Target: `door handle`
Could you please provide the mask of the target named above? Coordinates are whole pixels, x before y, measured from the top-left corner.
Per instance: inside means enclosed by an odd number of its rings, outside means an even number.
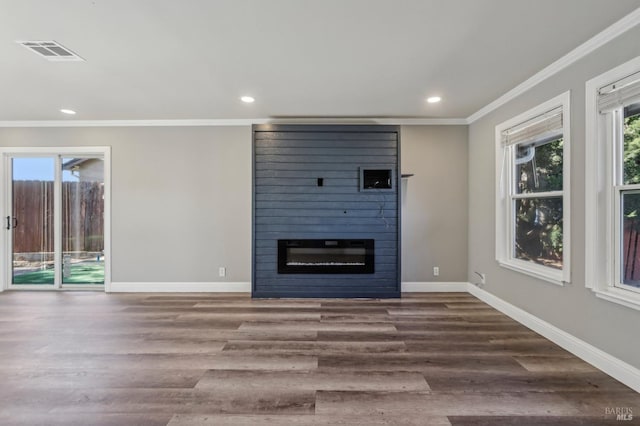
[[[6,218],[7,222],[6,229],[9,230],[13,228],[14,229],[17,227],[18,223],[18,219],[14,217],[15,218],[11,218],[11,216],[7,216]]]

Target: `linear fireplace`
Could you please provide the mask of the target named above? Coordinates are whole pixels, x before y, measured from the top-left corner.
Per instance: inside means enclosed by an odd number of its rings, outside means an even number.
[[[374,239],[337,239],[333,240],[313,239],[297,239],[295,240],[278,240],[278,274],[374,274]]]

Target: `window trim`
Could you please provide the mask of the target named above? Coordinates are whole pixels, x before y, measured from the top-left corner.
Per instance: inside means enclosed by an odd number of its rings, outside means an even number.
[[[571,237],[570,208],[571,204],[570,191],[570,148],[571,144],[570,127],[570,91],[565,92],[522,113],[496,126],[495,130],[496,152],[496,187],[495,206],[496,210],[495,223],[496,259],[499,265],[507,269],[513,270],[560,286],[571,281],[570,266],[571,252],[570,247]],[[502,145],[502,132],[506,130],[559,107],[562,107],[563,121],[563,188],[560,192],[563,200],[563,266],[561,270],[514,258],[512,252],[515,221],[511,217],[511,199],[510,188],[513,184],[511,168],[512,162],[507,156],[510,150]],[[540,193],[548,197],[554,191]]]
[[[598,112],[598,90],[640,70],[640,55],[586,82],[585,87],[585,116],[586,128],[585,141],[586,145],[585,162],[585,286],[593,291],[597,297],[640,311],[640,292],[622,287],[616,285],[621,273],[618,269],[621,251],[619,225],[620,201],[621,187],[615,185],[614,174],[620,165],[613,141],[614,133],[619,132],[613,125],[613,120]]]

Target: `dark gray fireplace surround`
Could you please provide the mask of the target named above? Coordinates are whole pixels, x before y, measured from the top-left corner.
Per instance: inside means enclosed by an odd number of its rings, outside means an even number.
[[[253,125],[253,249],[252,296],[257,298],[272,297],[368,297],[377,298],[400,297],[400,163],[400,132],[398,126],[354,125],[269,125]]]

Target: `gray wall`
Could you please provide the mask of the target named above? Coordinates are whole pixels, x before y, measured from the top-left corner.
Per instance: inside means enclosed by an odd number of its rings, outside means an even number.
[[[112,147],[112,282],[173,282],[250,281],[251,209],[251,131],[249,127],[134,127],[124,128],[111,127],[107,128],[62,128],[0,129],[0,146],[75,146],[88,145]],[[227,277],[218,277],[218,266],[227,266]]]
[[[402,180],[402,282],[434,281],[449,282],[467,282],[467,274],[468,157],[467,138],[467,126],[403,126],[401,130],[401,161],[403,173],[414,173],[412,177]],[[440,276],[433,277],[433,266],[440,266]]]
[[[636,338],[638,322],[638,311],[599,299],[585,285],[584,218],[585,136],[585,82],[594,77],[640,54],[640,27],[636,27],[495,111],[472,124],[469,129],[469,261],[468,280],[477,282],[474,270],[487,273],[486,290],[585,341],[635,366],[640,368],[640,346]],[[571,249],[572,283],[561,287],[499,267],[495,260],[495,152],[494,130],[496,125],[567,90],[571,90]]]
[[[64,146],[103,145],[112,146],[112,281],[117,282],[210,282],[215,281],[250,282],[251,271],[251,127],[118,127],[96,128],[0,128],[0,146]],[[402,171],[416,175],[403,183],[403,281],[466,281],[466,126],[404,126],[401,130]],[[441,267],[441,277],[432,277],[432,268],[435,264]],[[219,278],[218,266],[227,266],[227,277]]]

